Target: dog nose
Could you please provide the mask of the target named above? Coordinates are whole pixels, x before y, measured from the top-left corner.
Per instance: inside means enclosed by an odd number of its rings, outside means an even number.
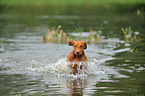
[[[78,54],[79,54],[79,52],[75,52]]]

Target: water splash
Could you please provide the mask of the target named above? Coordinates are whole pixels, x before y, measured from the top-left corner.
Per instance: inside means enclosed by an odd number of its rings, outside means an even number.
[[[108,60],[110,60],[114,58],[110,58],[102,60],[98,60],[94,58],[93,59],[89,59],[88,61],[84,63],[85,62],[80,62],[83,66],[82,71],[79,71],[79,74],[73,75],[75,74],[72,74],[70,70],[71,70],[71,68],[69,64],[66,59],[67,58],[63,58],[59,59],[56,63],[51,63],[45,66],[39,67],[41,66],[33,66],[32,68],[32,66],[27,69],[29,70],[38,72],[42,72],[50,74],[51,73],[56,75],[60,77],[60,76],[69,77],[80,77],[84,76],[82,77],[87,76],[85,77],[90,76],[97,76],[103,78],[108,78],[112,75],[117,77],[124,76],[122,75],[119,73],[118,74],[118,70],[113,67],[109,66],[106,66],[104,62]]]
[[[69,64],[66,59],[67,58],[62,58],[67,56],[65,55],[67,54],[73,49],[70,49],[68,45],[64,44],[61,45],[61,46],[58,44],[32,44],[34,43],[29,44],[25,44],[26,41],[22,41],[24,42],[24,44],[20,43],[21,44],[17,45],[23,51],[19,50],[13,51],[5,53],[2,53],[0,61],[1,69],[0,73],[17,74],[23,74],[25,73],[30,74],[32,73],[38,75],[36,74],[42,73],[51,74],[51,73],[56,75],[58,76],[75,77],[79,77],[96,76],[99,78],[108,78],[113,75],[118,77],[122,76],[114,66],[107,66],[105,62],[109,60],[115,59],[112,56],[117,53],[131,50],[128,48],[116,50],[114,50],[114,48],[119,41],[120,43],[119,39],[115,38],[111,38],[113,39],[104,39],[101,41],[101,45],[97,45],[89,44],[87,49],[86,52],[88,59],[87,63],[81,62],[80,61],[79,65],[83,64],[84,65],[82,70],[78,70],[80,74],[74,75],[70,72],[71,69]],[[20,40],[18,39],[17,39],[18,41]],[[21,40],[22,36],[20,39]],[[49,47],[49,51],[48,49]]]

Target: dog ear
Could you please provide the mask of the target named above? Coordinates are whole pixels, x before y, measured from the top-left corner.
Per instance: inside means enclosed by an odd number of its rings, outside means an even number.
[[[84,49],[87,49],[87,45],[86,41],[83,41],[84,45],[85,45]]]
[[[75,41],[68,41],[69,45],[69,46],[73,46],[74,42]]]

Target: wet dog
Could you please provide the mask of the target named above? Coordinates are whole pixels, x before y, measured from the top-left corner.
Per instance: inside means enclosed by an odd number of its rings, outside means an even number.
[[[87,58],[85,54],[84,49],[87,49],[87,45],[86,41],[69,41],[68,44],[69,42],[69,46],[73,46],[73,49],[69,54],[67,58],[68,62],[70,63],[71,69],[71,73],[75,74],[78,73],[78,70],[82,70],[82,66],[84,65],[79,65],[79,62],[83,61],[87,61]]]

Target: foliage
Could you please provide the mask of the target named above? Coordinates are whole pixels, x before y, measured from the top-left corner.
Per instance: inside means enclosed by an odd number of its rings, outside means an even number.
[[[82,33],[84,29],[83,27],[80,27],[75,30],[75,32],[80,34],[79,38],[76,37],[72,35],[68,35],[70,36],[66,35],[65,31],[64,33],[63,30],[59,29],[61,28],[60,24],[57,28],[56,30],[54,26],[50,31],[49,29],[46,35],[47,36],[42,36],[41,41],[41,42],[46,43],[44,42],[49,43],[66,43],[70,40],[82,40],[80,41],[84,40],[82,34]],[[100,37],[100,33],[94,31],[90,31],[89,34],[89,36],[85,38],[85,41],[87,41],[87,43],[92,44],[93,43],[97,43],[98,44],[100,42],[101,38]]]
[[[82,40],[82,32],[84,32],[84,28],[82,27],[77,28],[74,32],[76,32],[80,34],[80,38],[79,36],[80,40]]]
[[[89,43],[95,43],[99,44],[101,39],[100,37],[100,33],[94,32],[95,31],[90,31],[90,32],[89,35],[90,33],[89,37],[87,37],[88,44]]]
[[[51,43],[55,43],[53,42],[60,43],[67,43],[65,42],[69,41],[68,35],[67,37],[65,32],[62,32],[64,31],[59,28],[61,28],[60,24],[57,28],[56,30],[54,26],[52,29],[53,30],[48,30],[47,34],[45,35],[47,36],[43,36],[41,39],[41,42],[46,43],[44,42]]]
[[[132,42],[136,43],[137,42],[141,42],[142,40],[140,36],[138,36],[139,34],[139,32],[132,32],[134,31],[130,28],[132,27],[127,27],[129,28],[125,28],[125,31],[123,27],[122,30],[122,31],[124,35],[125,41],[128,43],[134,43]]]
[[[145,12],[145,8],[143,6],[141,9],[137,9],[137,15],[141,17],[142,18],[144,18]]]
[[[0,38],[0,42],[4,42],[4,38]]]

